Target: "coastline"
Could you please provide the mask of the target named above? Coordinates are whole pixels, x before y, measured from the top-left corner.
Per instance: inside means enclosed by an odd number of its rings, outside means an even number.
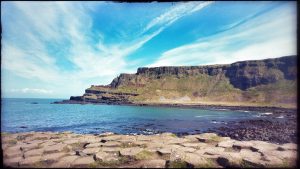
[[[51,103],[54,104],[85,104],[106,105],[118,105],[123,106],[121,105],[130,106],[144,106],[163,107],[167,107],[186,108],[190,108],[211,109],[225,109],[232,110],[253,111],[271,112],[270,111],[277,113],[280,112],[296,112],[297,108],[276,107],[272,106],[249,106],[241,105],[237,106],[229,105],[207,104],[184,104],[172,103],[174,104],[168,103],[144,103],[118,102],[109,102],[105,103],[89,101],[85,101],[67,100],[61,100],[63,101],[58,101]]]
[[[260,114],[264,117],[263,119],[241,120],[233,121],[228,123],[224,126],[212,129],[207,130],[206,132],[211,132],[216,133],[221,136],[228,137],[241,141],[257,140],[283,144],[284,143],[297,143],[297,109],[277,107],[237,106],[211,105],[197,105],[175,104],[146,104],[142,103],[138,104],[128,103],[96,103],[77,101],[70,100],[66,100],[62,102],[56,102],[59,104],[94,104],[113,105],[140,106],[168,107],[183,108],[205,109],[214,110],[223,110],[228,111],[228,110],[249,112],[254,111],[261,112]],[[188,133],[174,133],[178,136],[183,136],[193,134],[201,134],[200,130],[196,130]]]
[[[199,167],[296,167],[297,145],[293,143],[279,144],[275,144],[267,142],[254,140],[248,141],[240,141],[232,139],[229,137],[221,137],[214,133],[206,133],[194,135],[187,135],[182,137],[178,137],[171,133],[166,133],[151,135],[120,135],[111,133],[93,134],[77,134],[69,132],[29,132],[10,134],[1,132],[4,166],[9,167],[87,167],[91,168],[96,167],[131,167],[135,168],[146,167],[158,167],[162,168],[183,167],[190,167],[194,168]]]

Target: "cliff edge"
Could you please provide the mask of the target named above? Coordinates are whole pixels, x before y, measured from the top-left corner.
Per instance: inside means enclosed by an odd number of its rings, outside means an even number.
[[[230,64],[199,66],[179,66],[157,67],[148,68],[146,67],[138,68],[137,73],[133,74],[128,74],[122,73],[117,77],[108,85],[93,85],[89,88],[85,90],[84,96],[71,96],[70,102],[98,103],[115,104],[212,104],[238,106],[242,105],[249,106],[268,106],[296,108],[297,88],[297,56],[286,56],[278,58],[261,60],[241,61]]]

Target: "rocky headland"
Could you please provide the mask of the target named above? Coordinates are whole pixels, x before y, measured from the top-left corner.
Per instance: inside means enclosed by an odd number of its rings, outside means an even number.
[[[3,158],[4,167],[15,167],[19,168],[30,167],[39,167],[55,168],[59,167],[66,168],[70,167],[75,168],[87,167],[90,168],[110,168],[114,167],[119,168],[204,168],[246,167],[244,168],[254,167],[259,168],[263,167],[270,168],[279,167],[283,168],[296,166],[297,154],[297,145],[293,143],[277,144],[261,141],[249,140],[251,141],[240,141],[232,139],[229,137],[221,137],[214,133],[207,133],[178,137],[171,133],[165,133],[153,135],[120,135],[111,133],[93,134],[77,134],[69,132],[53,133],[55,132],[28,132],[11,134],[7,133],[1,133]]]
[[[108,85],[93,85],[84,91],[86,92],[81,96],[71,96],[69,100],[65,100],[57,103],[67,103],[84,104],[88,103],[99,104],[117,104],[140,105],[154,105],[177,106],[222,106],[263,107],[271,107],[296,108],[297,88],[296,82],[297,74],[296,56],[288,56],[278,58],[261,60],[243,61],[230,64],[218,65],[196,66],[177,66],[144,68],[138,68],[137,73],[133,74],[122,73],[117,77]]]

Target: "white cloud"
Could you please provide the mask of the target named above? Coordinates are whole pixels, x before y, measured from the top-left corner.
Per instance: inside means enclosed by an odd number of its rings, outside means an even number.
[[[21,77],[34,80],[39,80],[43,83],[49,84],[54,95],[63,92],[69,95],[79,95],[83,93],[84,89],[93,84],[107,84],[118,74],[128,70],[125,58],[140,48],[163,30],[169,25],[178,19],[193,12],[198,11],[212,2],[198,2],[178,3],[169,10],[149,22],[146,29],[141,28],[129,41],[121,41],[111,44],[105,44],[105,38],[109,38],[102,34],[98,34],[99,39],[97,43],[90,43],[95,35],[92,31],[93,21],[89,13],[91,11],[95,12],[97,5],[102,5],[102,2],[88,2],[84,3],[74,2],[6,2],[5,6],[9,5],[13,12],[5,8],[2,13],[3,24],[2,55],[3,69],[8,70]],[[57,64],[61,59],[67,59],[76,68],[73,70],[67,70]],[[63,56],[56,56],[58,52],[64,52]],[[39,90],[29,90],[29,87],[26,92]],[[53,49],[60,49],[57,51],[50,51]],[[5,86],[5,91],[9,87]],[[45,91],[44,94],[50,94]],[[67,90],[61,90],[62,88]]]
[[[152,67],[156,66],[185,65],[222,64],[231,63],[237,61],[257,59],[271,58],[290,55],[295,55],[297,52],[296,43],[297,45],[296,32],[296,10],[289,10],[278,8],[278,9],[271,11],[253,19],[249,18],[245,23],[230,30],[208,37],[198,39],[196,42],[174,48],[163,53],[158,60],[147,66]],[[269,19],[275,17],[278,19]]]
[[[171,24],[177,20],[185,16],[200,10],[205,7],[211,4],[213,2],[183,2],[176,4],[176,5],[169,9],[164,13],[150,21],[144,29],[143,33],[146,32],[154,27],[159,26],[167,26]]]
[[[12,89],[9,91],[14,92],[21,93],[19,92],[23,93],[27,93],[40,94],[51,94],[54,92],[51,90],[42,89],[30,88],[25,88],[21,89]]]

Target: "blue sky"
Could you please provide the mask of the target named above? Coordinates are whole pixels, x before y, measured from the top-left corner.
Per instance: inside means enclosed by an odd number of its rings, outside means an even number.
[[[133,73],[140,67],[172,66],[221,64],[244,60],[271,58],[296,54],[296,22],[296,2],[211,2],[137,3],[87,2],[80,2],[1,2],[2,42],[1,58],[2,63],[1,67],[2,97],[13,97],[68,98],[72,95],[82,95],[85,89],[94,84],[108,84],[121,73]]]

